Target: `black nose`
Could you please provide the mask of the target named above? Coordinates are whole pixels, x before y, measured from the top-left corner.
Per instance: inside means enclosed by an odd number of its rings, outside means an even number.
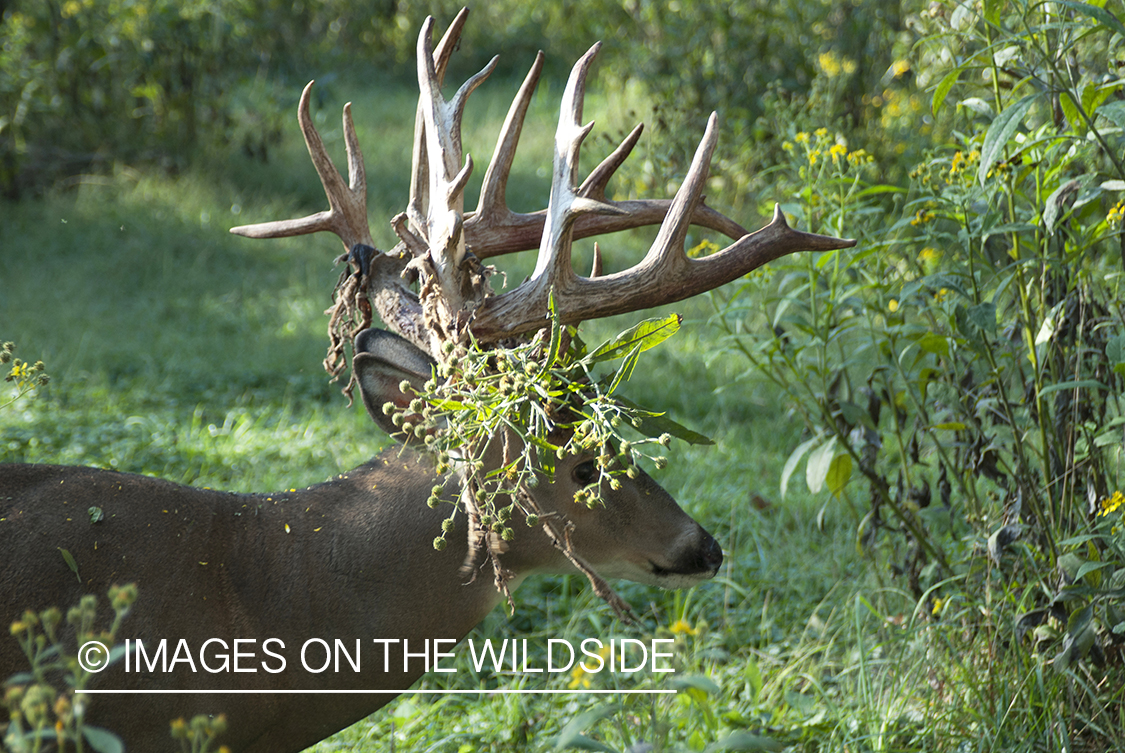
[[[723,556],[721,548],[716,539],[709,534],[705,533],[706,539],[701,548],[701,556],[702,570],[711,571],[716,571],[721,565],[723,561]]]

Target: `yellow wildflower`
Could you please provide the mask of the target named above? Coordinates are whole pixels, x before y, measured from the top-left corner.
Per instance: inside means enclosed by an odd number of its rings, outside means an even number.
[[[918,210],[915,216],[911,221],[911,226],[918,226],[927,223],[933,219],[935,215],[932,211],[924,210]]]
[[[579,661],[571,672],[571,680],[568,685],[568,689],[589,688],[591,685],[590,675],[597,673],[592,673],[587,671],[584,661]],[[604,660],[608,658],[612,650],[611,646],[607,645],[598,650],[598,655]]]
[[[828,136],[828,129],[824,127],[816,129],[814,133],[817,138],[824,138]]]
[[[874,157],[861,148],[847,154],[847,158],[848,162],[854,165],[867,164],[874,162]]]
[[[933,601],[932,614],[937,616],[941,611],[943,607],[946,602],[946,600],[940,597],[935,597]]]
[[[919,254],[919,261],[924,264],[935,263],[940,260],[942,255],[940,251],[932,247],[924,247]]]
[[[810,165],[816,165],[817,161],[821,154],[820,150],[811,150],[808,154],[808,160]]]
[[[1100,515],[1105,516],[1117,511],[1125,502],[1125,495],[1120,491],[1115,491],[1112,496],[1102,500]]]
[[[847,148],[844,144],[837,143],[830,148],[829,152],[835,165],[839,165],[840,159],[847,155]]]
[[[794,141],[800,144],[806,144],[809,142],[810,136],[807,132],[798,132],[794,138]]]
[[[571,672],[572,679],[568,684],[569,689],[589,688],[591,684],[588,673],[584,669],[580,663]]]
[[[833,78],[839,75],[843,67],[833,51],[828,51],[818,54],[818,63],[821,69],[828,78]]]
[[[698,635],[699,631],[698,629],[692,627],[691,625],[681,618],[679,619],[669,628],[672,633],[676,635],[682,635],[684,634],[692,636]]]
[[[894,313],[898,311],[899,307],[899,303],[896,299],[891,299],[888,305],[888,312]]]
[[[1107,222],[1112,225],[1120,224],[1125,217],[1125,200],[1122,200],[1107,213]]]
[[[950,175],[954,175],[960,170],[964,169],[966,160],[964,153],[958,150],[953,157],[949,171]]]

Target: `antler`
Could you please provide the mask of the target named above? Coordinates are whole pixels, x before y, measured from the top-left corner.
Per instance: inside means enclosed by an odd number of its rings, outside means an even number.
[[[309,108],[312,87],[314,82],[310,81],[303,90],[298,107],[298,120],[311,158],[329,201],[329,209],[303,218],[269,222],[232,228],[230,232],[252,238],[280,238],[325,231],[336,233],[349,251],[356,244],[372,245],[366,212],[366,173],[351,114],[351,103],[344,104],[343,123],[349,171],[349,184],[345,185],[327,153],[322,140],[313,124]]]
[[[554,176],[536,268],[529,279],[513,291],[484,301],[471,327],[475,338],[492,341],[542,327],[549,296],[553,290],[556,308],[564,324],[648,308],[688,298],[731,281],[776,258],[799,250],[831,250],[855,245],[855,241],[795,231],[788,226],[778,206],[768,227],[750,235],[730,219],[710,210],[704,211],[702,192],[717,139],[717,117],[713,112],[687,175],[670,206],[648,202],[605,202],[605,184],[639,138],[639,128],[577,189],[576,175],[580,145],[594,124],[580,125],[587,72],[601,44],[595,44],[574,66],[564,95],[555,145]],[[576,275],[571,264],[571,247],[577,220],[592,215],[629,216],[631,209],[638,214],[664,212],[659,233],[642,262],[627,270],[608,276],[587,278]],[[738,241],[703,259],[689,259],[684,246],[690,224],[703,219]]]
[[[391,221],[402,242],[389,252],[376,255],[370,264],[356,262],[366,295],[387,325],[440,359],[441,342],[462,339],[470,332],[479,342],[491,342],[543,328],[552,290],[556,309],[564,324],[644,309],[694,296],[737,278],[778,257],[801,250],[825,251],[853,246],[855,241],[791,230],[778,207],[770,224],[754,233],[705,205],[702,193],[717,140],[716,116],[712,114],[686,177],[673,200],[608,201],[605,187],[640,139],[640,125],[579,185],[578,166],[581,143],[594,124],[580,124],[588,71],[600,45],[595,45],[575,64],[566,87],[555,142],[553,180],[547,209],[522,215],[506,207],[507,182],[526,113],[544,62],[540,52],[510,108],[484,181],[476,211],[464,213],[464,189],[473,167],[472,157],[462,156],[460,128],[467,97],[495,68],[496,57],[446,102],[439,90],[468,11],[462,9],[437,47],[431,47],[432,19],[425,21],[418,41],[419,104],[416,125],[411,192],[407,211]],[[309,151],[328,197],[330,209],[304,218],[233,228],[232,232],[254,238],[280,237],[327,230],[338,234],[349,252],[371,244],[366,215],[365,176],[348,104],[343,110],[350,185],[345,186],[328,156],[307,112],[311,82],[302,95],[298,117]],[[658,223],[661,230],[643,260],[632,268],[607,276],[580,277],[570,267],[573,240]],[[511,292],[492,296],[487,270],[477,260],[536,247],[540,250],[532,277]],[[735,242],[702,259],[689,259],[683,246],[692,223],[721,232]],[[419,294],[410,291],[409,280],[419,277]]]

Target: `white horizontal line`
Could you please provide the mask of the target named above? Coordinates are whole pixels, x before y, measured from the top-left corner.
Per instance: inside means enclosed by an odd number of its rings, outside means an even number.
[[[244,689],[232,690],[203,689],[199,690],[164,689],[86,689],[78,692],[89,694],[391,694],[395,695],[416,694],[475,694],[482,695],[505,694],[561,694],[588,695],[639,694],[645,695],[666,694],[676,694],[678,690],[607,690],[603,689],[569,690],[551,689],[541,690],[519,689],[490,689],[472,690],[450,689],[392,690],[361,690],[303,689],[248,690]]]

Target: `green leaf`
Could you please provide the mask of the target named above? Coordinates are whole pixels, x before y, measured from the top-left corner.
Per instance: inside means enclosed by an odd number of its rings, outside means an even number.
[[[92,506],[87,509],[91,524],[95,524],[104,521],[104,512],[99,506]]]
[[[629,379],[637,362],[642,349],[641,343],[637,343],[629,353],[620,366],[606,392],[607,395],[612,395],[620,384],[621,382]]]
[[[469,406],[467,404],[460,401],[438,398],[434,398],[430,401],[432,405],[442,411],[461,411],[468,410]]]
[[[614,399],[622,405],[635,411],[641,425],[637,427],[639,432],[649,437],[656,437],[665,433],[694,445],[711,445],[715,444],[714,440],[690,429],[669,418],[663,413],[655,413],[644,409],[623,397],[618,396]]]
[[[1053,667],[1060,672],[1066,671],[1073,662],[1080,660],[1086,656],[1092,647],[1096,638],[1093,619],[1093,606],[1089,605],[1084,608],[1072,614],[1068,621],[1068,627],[1063,643],[1063,648],[1053,661]]]
[[[1088,574],[1096,572],[1107,567],[1111,567],[1113,563],[1105,562],[1093,562],[1087,561],[1080,566],[1075,576],[1075,580],[1081,580]],[[1101,584],[1098,582],[1092,582],[1089,584],[1096,587]]]
[[[1106,349],[1106,354],[1110,363],[1116,365],[1125,362],[1125,335],[1119,335],[1112,338],[1107,342]]]
[[[996,308],[994,303],[986,302],[968,309],[969,320],[984,332],[990,335],[994,335],[997,327],[996,320]]]
[[[1083,109],[1089,114],[1094,113],[1097,109],[1103,103],[1120,88],[1120,84],[1114,85],[1100,85],[1094,82],[1088,82],[1082,92],[1082,99]]]
[[[764,687],[764,683],[758,663],[755,661],[752,655],[748,654],[742,659],[743,667],[743,673],[749,683],[753,693],[751,701],[756,700]]]
[[[593,725],[602,719],[615,713],[617,709],[616,705],[609,705],[587,711],[580,714],[572,719],[563,727],[555,741],[555,750],[573,749],[599,751],[606,753],[617,753],[614,749],[603,743],[596,741],[581,734],[582,730]]]
[[[1074,0],[1056,0],[1059,4],[1070,8],[1096,21],[1110,30],[1119,34],[1125,39],[1125,25],[1111,13],[1103,8]]]
[[[1072,129],[1081,136],[1084,136],[1086,131],[1085,125],[1081,118],[1076,104],[1069,91],[1062,91],[1059,97],[1059,104],[1065,118]]]
[[[918,346],[925,352],[948,358],[950,354],[949,337],[935,332],[926,332],[917,342]]]
[[[1075,580],[1078,571],[1084,563],[1084,559],[1073,553],[1066,553],[1059,556],[1057,563],[1057,568],[1073,580]]]
[[[853,468],[853,464],[852,457],[848,454],[839,454],[831,462],[825,480],[831,493],[839,497],[850,479]]]
[[[80,578],[77,564],[74,558],[69,551],[60,547],[59,550],[64,560],[70,569],[76,576],[77,579],[80,584],[82,583],[81,576]]]
[[[1007,144],[1021,124],[1024,117],[1031,107],[1041,95],[1037,93],[1028,95],[1008,107],[996,116],[986,132],[981,151],[981,159],[978,174],[978,181],[983,186],[992,167],[999,162]]]
[[[1076,390],[1081,389],[1095,389],[1108,390],[1109,387],[1095,380],[1073,380],[1047,386],[1040,391],[1040,396],[1046,395],[1056,391],[1072,389]]]
[[[1069,207],[1063,206],[1068,202],[1073,203],[1074,196],[1082,184],[1076,180],[1070,180],[1063,183],[1050,195],[1046,201],[1043,213],[1043,221],[1048,234],[1053,234],[1056,229],[1059,219],[1069,211]]]
[[[849,426],[863,425],[873,429],[876,428],[867,409],[849,401],[841,400],[839,404],[841,414]]]
[[[791,454],[784,465],[780,483],[780,489],[782,497],[786,496],[789,480],[803,457],[821,439],[819,436],[808,440],[799,445]]]
[[[765,751],[772,752],[784,750],[786,746],[778,740],[768,737],[754,734],[744,730],[735,730],[725,737],[706,747],[705,753],[717,753],[721,751]]]
[[[944,76],[935,89],[932,100],[931,107],[932,113],[936,116],[943,104],[951,88],[958,80],[963,68],[959,67]]]
[[[92,749],[98,753],[124,753],[124,745],[120,738],[114,733],[102,728],[90,725],[82,725],[82,734]]]
[[[1125,129],[1125,102],[1117,101],[1113,101],[1102,105],[1097,110],[1098,113],[1111,121],[1119,127]]]
[[[806,480],[809,491],[815,494],[819,493],[824,486],[833,460],[836,453],[837,438],[833,435],[829,440],[811,453],[806,466]]]
[[[539,375],[541,377],[554,366],[557,361],[561,345],[561,321],[556,308],[553,286],[549,292],[548,307],[552,324],[551,329],[551,335],[546,358],[542,369],[540,370]]]
[[[709,695],[721,695],[721,687],[714,681],[707,676],[697,675],[678,677],[671,681],[671,686],[678,690],[694,688],[703,692]]]
[[[678,331],[682,318],[679,314],[672,314],[666,317],[649,319],[638,324],[604,343],[586,358],[587,362],[591,364],[622,357],[638,347],[640,353],[659,344]]]

